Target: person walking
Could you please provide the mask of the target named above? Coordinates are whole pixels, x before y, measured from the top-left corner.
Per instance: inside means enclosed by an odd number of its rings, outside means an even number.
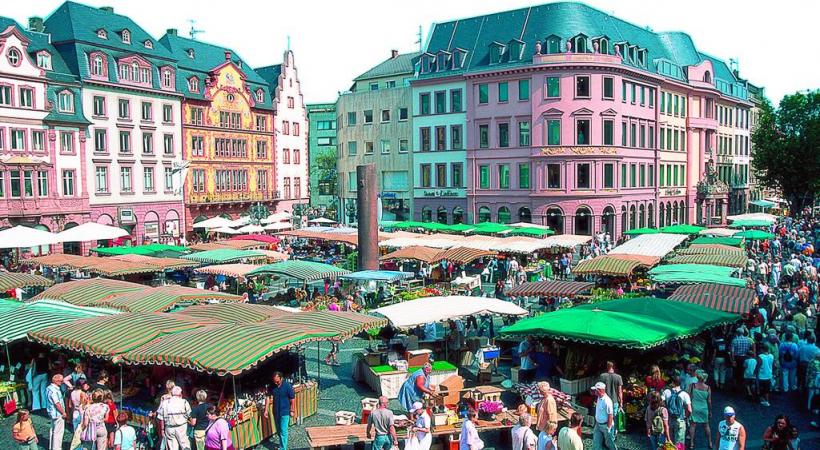
[[[745,450],[746,436],[746,432],[744,426],[736,420],[735,410],[730,406],[724,407],[724,420],[719,423],[718,427],[718,431],[715,444],[718,450]]]
[[[613,409],[617,420],[617,417],[623,405],[623,380],[621,376],[615,372],[615,366],[613,361],[606,361],[606,371],[599,376],[599,381],[603,382],[606,386],[606,392],[613,402]],[[618,428],[617,424],[612,428],[614,437],[617,437]]]
[[[673,443],[677,444],[685,445],[686,431],[687,420],[691,414],[692,410],[691,401],[689,394],[681,389],[679,377],[674,377],[670,382],[670,388],[664,391],[663,397],[665,401],[669,413],[670,433]]]
[[[104,391],[101,389],[95,389],[91,395],[91,403],[87,408],[83,416],[82,427],[83,431],[81,437],[82,442],[92,443],[96,450],[106,450],[108,447],[107,431],[105,427],[105,418],[108,414],[109,408],[105,401]]]
[[[387,408],[389,400],[386,396],[380,396],[378,400],[378,404],[376,409],[372,411],[368,417],[366,432],[367,438],[373,440],[372,447],[373,450],[388,450],[393,446],[398,446],[398,441],[394,423],[394,415],[392,411]],[[415,407],[411,404],[411,409]]]
[[[780,344],[779,351],[779,356],[781,371],[782,391],[786,393],[797,390],[798,345],[793,342],[793,332],[786,332],[784,341]]]
[[[537,408],[536,430],[542,433],[546,431],[550,424],[554,424],[557,428],[558,417],[556,400],[552,394],[549,383],[542,381],[537,384],[538,391],[543,397]]]
[[[536,450],[537,438],[531,428],[531,423],[532,419],[529,413],[524,413],[519,416],[518,424],[511,429],[512,450]]]
[[[19,450],[38,450],[38,439],[31,420],[29,410],[25,409],[20,409],[17,414],[17,419],[15,423],[12,427],[12,437],[18,445]]]
[[[117,427],[113,442],[113,450],[134,450],[136,445],[136,431],[128,423],[128,414],[125,412],[119,412],[117,415]]]
[[[758,357],[758,371],[757,376],[758,394],[760,398],[760,403],[766,407],[771,406],[769,402],[773,379],[775,358],[771,353],[768,346],[764,344],[760,346],[760,353]]]
[[[58,373],[52,376],[51,383],[46,387],[45,404],[47,414],[50,419],[49,446],[49,450],[61,450],[67,415],[61,386],[63,382],[63,375]]]
[[[467,419],[463,421],[459,442],[459,450],[482,450],[484,447],[484,443],[480,438],[477,430],[475,426],[478,420],[478,413],[472,408],[468,410]]]
[[[432,443],[432,422],[429,414],[421,402],[415,402],[409,412],[413,425],[409,431],[405,446],[405,450],[429,450]]]
[[[592,389],[593,394],[597,396],[597,400],[594,418],[596,422],[593,429],[593,450],[600,450],[606,448],[609,450],[617,450],[611,429],[614,425],[614,413],[612,401],[606,393],[606,385],[601,382],[597,382]]]
[[[583,441],[581,435],[581,427],[583,420],[583,416],[577,412],[570,415],[569,426],[563,428],[559,431],[557,440],[558,450],[584,450]]]
[[[649,403],[645,412],[645,420],[647,436],[650,443],[650,450],[658,450],[666,441],[671,441],[669,429],[669,418],[668,411],[659,392],[651,392],[649,396]]]
[[[711,388],[705,382],[708,376],[705,371],[698,371],[696,375],[697,377],[697,382],[690,386],[688,393],[692,402],[692,413],[690,417],[690,421],[688,433],[690,442],[689,446],[690,450],[695,448],[695,437],[698,426],[703,426],[709,447],[712,448],[712,438],[710,424],[712,406],[711,403]]]
[[[171,390],[171,398],[164,402],[156,413],[163,418],[164,432],[163,433],[166,445],[166,450],[189,450],[191,447],[187,432],[188,421],[191,416],[191,408],[189,402],[182,397],[182,388],[175,385]]]
[[[296,419],[296,408],[295,393],[291,384],[285,380],[281,372],[275,371],[273,377],[273,385],[270,390],[269,396],[266,400],[265,411],[263,415],[266,419],[271,406],[273,412],[275,425],[279,438],[280,450],[287,450],[288,446],[288,429],[291,419]]]
[[[799,436],[796,427],[791,424],[788,416],[781,414],[775,418],[774,423],[767,428],[764,433],[762,438],[764,442],[764,448],[771,450],[799,450]]]
[[[204,450],[233,450],[233,445],[231,437],[230,425],[227,420],[218,416],[216,407],[210,405],[205,413],[208,421],[205,431],[204,440]]]
[[[205,437],[206,431],[210,423],[206,412],[211,408],[211,404],[207,402],[207,392],[204,390],[200,390],[196,392],[195,397],[197,401],[197,405],[192,408],[191,415],[189,419],[189,425],[193,427],[193,436],[196,447],[197,450],[205,450]]]

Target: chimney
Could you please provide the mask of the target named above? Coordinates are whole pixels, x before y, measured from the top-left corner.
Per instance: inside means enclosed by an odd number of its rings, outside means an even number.
[[[35,32],[40,32],[40,33],[44,32],[44,22],[42,17],[33,16],[29,18],[29,30]]]
[[[397,58],[399,54],[398,50],[394,49],[392,50],[391,51],[391,59],[393,59]]]
[[[99,8],[101,10],[110,13],[114,13],[114,8],[110,6],[103,6]]]
[[[231,61],[231,57],[232,57],[231,51],[227,50],[224,52],[225,60],[227,61]]]
[[[178,35],[178,30],[175,28],[170,28],[166,30],[166,34],[176,36]]]

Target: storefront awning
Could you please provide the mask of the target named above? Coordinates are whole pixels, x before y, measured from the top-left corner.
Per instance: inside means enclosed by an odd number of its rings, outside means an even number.
[[[591,290],[595,285],[595,283],[587,282],[563,281],[542,281],[540,282],[527,282],[514,287],[506,293],[507,295],[516,296],[543,296],[572,297]]]
[[[671,300],[695,304],[703,306],[711,309],[738,314],[743,314],[748,313],[755,298],[756,298],[755,290],[744,287],[739,287],[708,283],[694,284],[677,287],[675,291],[668,299]]]
[[[139,255],[159,257],[175,257],[190,252],[189,248],[181,246],[177,246],[164,244],[146,244],[148,245],[132,246],[104,247],[93,248],[92,251],[104,256],[131,255]]]
[[[696,245],[707,244],[715,244],[731,246],[738,247],[742,247],[743,239],[736,237],[718,237],[700,236],[692,241],[692,244],[698,244]],[[735,230],[735,234],[737,233]]]

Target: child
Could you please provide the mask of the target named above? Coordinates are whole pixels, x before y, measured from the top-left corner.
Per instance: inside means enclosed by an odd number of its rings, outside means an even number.
[[[744,384],[747,396],[751,399],[755,399],[756,395],[756,378],[758,362],[754,354],[751,351],[746,357],[743,363],[744,371]]]
[[[25,409],[22,409],[18,411],[16,423],[12,426],[12,434],[13,438],[18,444],[20,450],[30,449],[31,450],[38,450],[38,439],[34,430],[29,411]]]

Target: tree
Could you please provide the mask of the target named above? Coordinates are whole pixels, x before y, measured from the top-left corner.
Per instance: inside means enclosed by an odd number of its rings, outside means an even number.
[[[331,192],[336,193],[337,189],[337,184],[338,178],[336,166],[337,160],[337,153],[333,150],[326,150],[317,154],[315,161],[315,169],[317,177],[320,183],[324,182],[330,184],[332,187]]]
[[[784,97],[776,111],[767,100],[762,107],[759,122],[752,135],[754,150],[752,166],[758,181],[767,188],[776,189],[782,193],[792,212],[796,213],[808,206],[813,206],[820,189],[820,90],[809,93],[798,93]]]

